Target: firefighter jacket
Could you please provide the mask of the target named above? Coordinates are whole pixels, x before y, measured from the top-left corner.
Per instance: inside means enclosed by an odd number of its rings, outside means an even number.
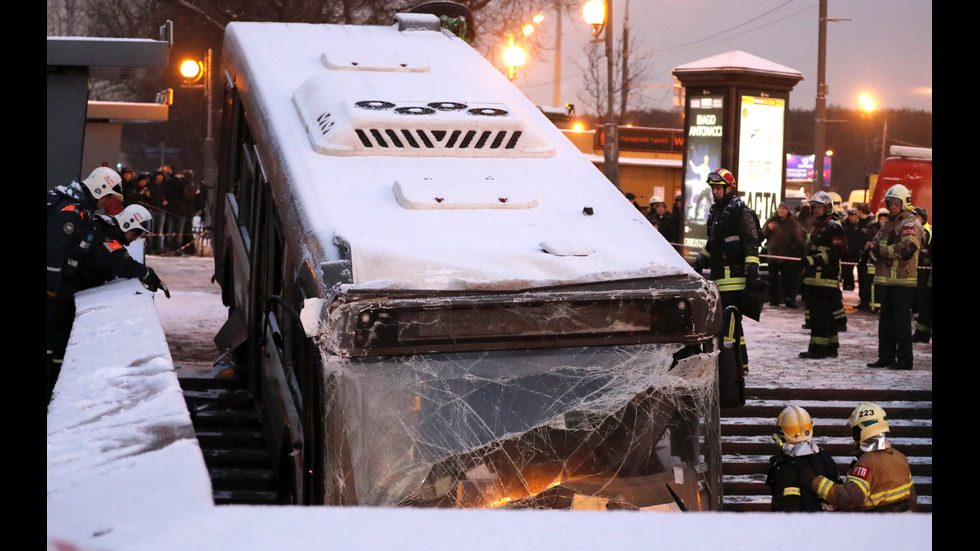
[[[711,280],[715,282],[720,292],[745,290],[746,284],[746,275],[758,276],[759,263],[760,229],[757,215],[733,191],[714,203],[711,208],[707,222],[707,241],[700,254],[709,261]]]
[[[832,215],[828,215],[816,220],[814,227],[807,236],[806,250],[802,259],[804,268],[803,275],[803,283],[810,286],[838,288],[840,279],[840,261],[846,250],[844,231],[840,223]]]
[[[842,511],[891,512],[915,511],[917,497],[914,488],[908,461],[905,455],[891,447],[864,453],[853,463],[848,473],[844,484],[837,484],[823,476],[814,477],[811,487],[820,497]]]
[[[808,448],[806,455],[789,455],[780,450],[780,453],[769,458],[771,466],[767,475],[766,484],[772,491],[771,506],[772,512],[813,512],[832,509],[830,505],[823,500],[810,488],[801,488],[799,482],[799,470],[806,465],[817,474],[829,480],[841,482],[836,463],[831,454],[825,450],[821,449],[811,442],[804,442],[796,446]]]
[[[96,208],[96,202],[78,181],[66,186],[59,186],[47,192],[47,249],[46,253],[47,273],[46,287],[48,296],[53,298],[58,295],[64,279],[75,271],[81,258],[88,254],[93,236],[93,214]]]
[[[916,287],[917,283],[918,254],[924,240],[923,229],[915,215],[910,210],[903,210],[897,215],[888,217],[880,229],[872,239],[871,259],[875,260],[875,269],[874,284],[879,285]]]
[[[919,267],[927,266],[931,266],[931,240],[932,232],[930,223],[926,223],[922,224],[923,234],[923,241],[919,251],[918,264]]]
[[[96,215],[95,218],[93,243],[91,253],[80,261],[77,270],[67,279],[74,292],[101,285],[117,277],[142,279],[148,270],[146,266],[133,258],[123,244],[125,241],[124,234],[111,217]]]

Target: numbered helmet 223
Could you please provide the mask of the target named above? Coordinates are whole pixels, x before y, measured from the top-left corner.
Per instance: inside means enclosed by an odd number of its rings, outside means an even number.
[[[856,407],[851,414],[848,420],[848,425],[851,429],[853,439],[857,442],[861,442],[882,434],[889,432],[888,418],[884,410],[876,404],[869,402],[863,402]]]

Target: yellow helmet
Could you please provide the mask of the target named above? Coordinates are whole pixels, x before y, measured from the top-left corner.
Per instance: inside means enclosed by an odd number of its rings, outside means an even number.
[[[890,431],[886,413],[881,407],[876,404],[869,402],[863,402],[856,407],[851,414],[848,420],[848,425],[852,431],[852,436],[855,442],[861,442]]]
[[[786,407],[779,415],[777,419],[777,423],[787,443],[798,443],[811,440],[813,436],[813,424],[810,416],[806,410],[801,407],[792,405]]]

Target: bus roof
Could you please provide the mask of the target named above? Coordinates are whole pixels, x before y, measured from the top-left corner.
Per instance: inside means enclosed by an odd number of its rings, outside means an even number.
[[[354,288],[507,290],[564,284],[689,274],[695,273],[644,217],[505,76],[463,41],[448,32],[397,21],[391,26],[356,26],[234,22],[227,25],[223,66],[238,87],[267,177],[273,182],[277,202],[288,204],[282,222],[323,244],[326,257],[310,259],[319,262],[342,259],[342,250],[349,247]]]

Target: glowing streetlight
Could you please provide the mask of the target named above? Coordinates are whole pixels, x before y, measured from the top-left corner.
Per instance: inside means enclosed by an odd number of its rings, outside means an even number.
[[[204,76],[205,72],[204,64],[202,61],[193,59],[186,59],[179,65],[179,71],[185,84],[192,84],[197,82]]]
[[[612,0],[590,0],[583,8],[583,17],[593,28],[593,42],[599,42],[599,34],[604,34],[605,52],[607,64],[607,106],[606,121],[604,125],[604,174],[618,189],[619,177],[618,127],[614,120],[614,68],[613,49]]]
[[[602,32],[605,21],[605,3],[601,0],[591,0],[583,6],[583,16],[586,22],[593,26],[593,38],[597,37]]]
[[[523,49],[514,44],[513,36],[512,33],[509,37],[509,46],[504,52],[503,56],[505,64],[508,66],[508,79],[513,80],[516,76],[516,70],[526,62],[526,54]]]
[[[863,93],[859,95],[858,100],[861,106],[861,109],[869,113],[872,113],[877,110],[877,103],[868,93]],[[883,166],[886,155],[887,137],[887,113],[882,109],[883,127],[880,161]]]

